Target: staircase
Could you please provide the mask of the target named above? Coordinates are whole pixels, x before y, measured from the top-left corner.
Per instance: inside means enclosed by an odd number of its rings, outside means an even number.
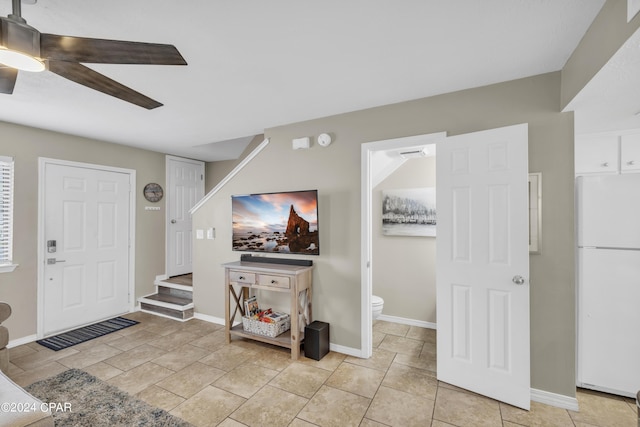
[[[156,281],[156,293],[138,298],[141,311],[182,321],[187,321],[193,317],[194,309],[192,294],[192,274],[181,275]]]

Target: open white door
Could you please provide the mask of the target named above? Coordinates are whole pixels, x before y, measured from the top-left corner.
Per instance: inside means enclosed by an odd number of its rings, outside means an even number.
[[[167,221],[167,277],[185,274],[192,272],[192,222],[190,210],[204,195],[204,163],[200,161],[167,156]]]
[[[530,408],[529,258],[528,242],[528,125],[523,124],[451,137],[437,144],[437,179],[438,227],[437,250],[437,376],[440,380],[524,409]]]

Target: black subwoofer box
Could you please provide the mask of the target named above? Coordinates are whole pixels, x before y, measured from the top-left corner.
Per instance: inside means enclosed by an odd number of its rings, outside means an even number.
[[[318,321],[314,321],[305,327],[304,346],[304,351],[305,357],[320,361],[329,351],[329,323]]]

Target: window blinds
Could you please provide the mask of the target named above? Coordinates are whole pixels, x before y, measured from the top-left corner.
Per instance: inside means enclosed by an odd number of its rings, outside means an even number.
[[[14,163],[13,158],[0,156],[0,265],[5,265],[12,264],[13,218],[13,198],[14,176]]]

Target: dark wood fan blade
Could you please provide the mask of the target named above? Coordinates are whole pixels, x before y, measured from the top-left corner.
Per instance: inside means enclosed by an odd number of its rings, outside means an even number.
[[[13,68],[4,66],[5,65],[0,64],[0,93],[7,94],[12,94],[15,84],[18,70]]]
[[[90,63],[133,64],[180,65],[188,65],[174,45],[98,39],[48,34],[41,34],[40,41],[41,57],[57,60]]]
[[[153,109],[164,105],[111,79],[81,64],[70,62],[49,60],[49,70],[54,73],[77,83],[147,109]]]

